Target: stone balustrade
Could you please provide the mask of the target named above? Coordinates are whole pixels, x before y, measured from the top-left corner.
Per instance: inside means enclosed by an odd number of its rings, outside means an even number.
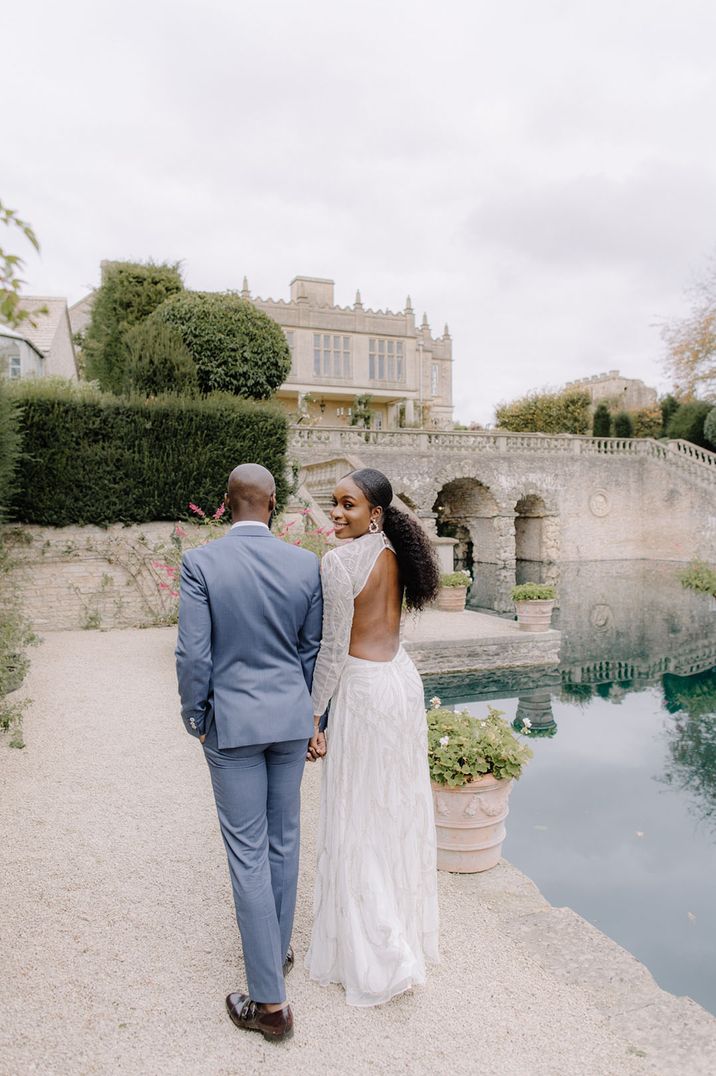
[[[619,456],[629,458],[650,458],[672,464],[698,465],[711,480],[716,481],[716,454],[683,440],[661,442],[647,438],[603,438],[565,434],[517,433],[499,430],[471,431],[420,430],[416,429],[366,430],[355,427],[292,427],[289,447],[302,454],[316,450],[338,454],[365,452],[366,448],[413,453],[467,453],[519,455],[524,453],[566,456]]]

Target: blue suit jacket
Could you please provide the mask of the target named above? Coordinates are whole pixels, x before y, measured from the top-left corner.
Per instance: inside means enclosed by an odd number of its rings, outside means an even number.
[[[176,664],[182,716],[187,732],[198,737],[215,721],[219,748],[310,738],[313,732],[313,716],[310,692],[322,625],[322,601],[318,558],[312,553],[278,539],[262,526],[247,525],[230,530],[225,537],[184,553],[181,574]]]

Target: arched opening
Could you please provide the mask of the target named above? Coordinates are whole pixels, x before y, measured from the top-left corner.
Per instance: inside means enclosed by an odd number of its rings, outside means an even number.
[[[471,568],[473,564],[493,564],[498,562],[495,520],[498,514],[497,502],[489,489],[475,478],[456,478],[446,483],[439,492],[432,509],[437,515],[436,523],[438,536],[457,538],[456,559],[462,561],[458,566]]]

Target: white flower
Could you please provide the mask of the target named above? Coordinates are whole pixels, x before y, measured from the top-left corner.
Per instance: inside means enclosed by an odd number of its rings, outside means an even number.
[[[441,705],[441,698],[435,696],[430,699],[430,704],[433,709],[438,709]]]
[[[448,746],[449,742],[449,738],[448,736],[444,736],[440,738],[439,742],[442,747],[444,747]]]

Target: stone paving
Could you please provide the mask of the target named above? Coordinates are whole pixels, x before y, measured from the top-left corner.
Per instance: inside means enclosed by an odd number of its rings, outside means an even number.
[[[0,919],[0,1070],[1,1076],[98,1074],[196,1076],[240,1074],[431,1074],[452,1071],[510,1076],[629,1076],[676,1073],[697,1076],[716,1071],[716,1020],[693,1002],[662,993],[640,963],[569,910],[549,906],[530,881],[506,863],[481,876],[440,875],[442,961],[423,988],[372,1011],[348,1008],[339,987],[324,989],[308,981],[300,963],[309,936],[319,765],[307,768],[304,789],[303,855],[294,943],[299,961],[288,982],[297,1025],[293,1041],[276,1047],[234,1028],[224,1012],[224,993],[245,985],[228,879],[207,773],[198,743],[186,735],[179,720],[173,668],[173,629],[50,633],[36,651],[25,693],[33,699],[25,721],[26,750],[17,752],[0,743],[0,836],[3,913]]]

